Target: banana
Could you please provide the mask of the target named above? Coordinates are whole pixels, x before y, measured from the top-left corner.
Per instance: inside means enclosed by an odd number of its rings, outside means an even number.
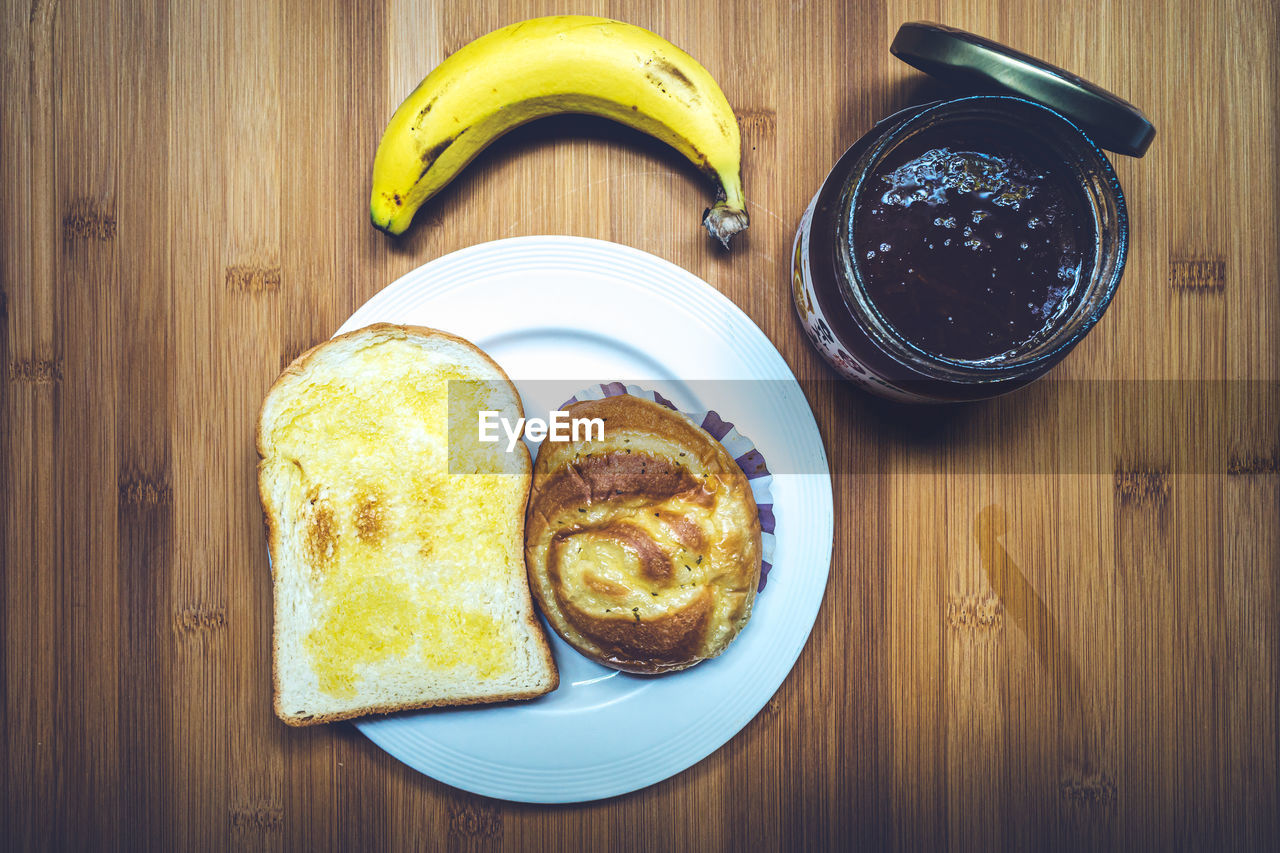
[[[740,174],[740,136],[736,117],[717,83],[702,65],[668,41],[642,28],[609,19],[585,16],[555,16],[526,20],[486,34],[451,54],[418,85],[394,114],[380,142],[373,167],[371,216],[374,226],[392,235],[403,234],[419,207],[454,178],[482,150],[507,131],[538,118],[561,113],[582,113],[606,117],[651,135],[675,148],[718,184],[717,202],[704,212],[703,223],[727,248],[730,237],[748,226]]]

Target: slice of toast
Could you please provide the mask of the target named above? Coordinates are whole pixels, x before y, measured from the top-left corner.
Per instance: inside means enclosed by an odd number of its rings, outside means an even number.
[[[258,423],[259,487],[268,529],[274,596],[273,664],[275,713],[290,726],[327,722],[368,714],[536,697],[557,688],[559,675],[532,604],[523,561],[523,523],[532,466],[525,448],[506,454],[504,444],[470,445],[470,451],[450,450],[449,423],[474,431],[479,410],[499,411],[513,423],[522,413],[519,397],[503,370],[475,346],[459,338],[428,328],[379,324],[334,338],[304,353],[283,372],[265,399]]]

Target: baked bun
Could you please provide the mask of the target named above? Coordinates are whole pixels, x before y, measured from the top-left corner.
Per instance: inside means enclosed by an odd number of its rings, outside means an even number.
[[[761,533],[757,509],[747,478],[718,441],[683,415],[648,400],[626,395],[576,403],[566,408],[572,418],[602,419],[605,439],[542,443],[536,462],[526,520],[525,551],[531,589],[548,621],[561,637],[586,656],[615,669],[639,673],[661,673],[683,669],[723,652],[749,619],[761,569]]]

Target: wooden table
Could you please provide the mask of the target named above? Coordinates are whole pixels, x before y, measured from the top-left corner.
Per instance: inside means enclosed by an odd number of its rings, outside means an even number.
[[[496,847],[627,849],[926,848],[1262,847],[1279,841],[1280,459],[1275,383],[1280,377],[1280,259],[1277,255],[1277,10],[1275,2],[775,2],[585,4],[655,30],[697,55],[720,81],[741,120],[752,229],[726,254],[696,225],[710,190],[693,169],[649,139],[597,122],[553,119],[499,143],[430,206],[406,238],[390,241],[367,222],[369,166],[385,120],[413,84],[448,53],[483,32],[564,4],[228,0],[9,3],[4,8],[0,332],[0,531],[4,544],[0,833],[11,849],[88,846],[121,849]],[[270,590],[251,439],[258,405],[278,371],[389,282],[427,260],[485,240],[542,233],[586,235],[638,247],[686,267],[732,298],[770,336],[805,386],[828,448],[835,492],[836,536],[827,597],[798,665],[766,708],[720,751],[663,784],[605,802],[547,809],[467,795],[409,770],[344,724],[292,731],[272,717],[269,699]],[[942,412],[886,407],[837,381],[803,339],[788,296],[789,249],[800,212],[838,154],[878,118],[932,90],[886,51],[899,22],[933,19],[988,35],[1081,73],[1143,107],[1160,131],[1145,159],[1114,158],[1133,214],[1133,252],[1120,293],[1103,322],[1045,384],[1001,401]]]

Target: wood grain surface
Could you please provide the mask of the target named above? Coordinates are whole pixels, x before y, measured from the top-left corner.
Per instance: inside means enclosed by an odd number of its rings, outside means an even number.
[[[1089,2],[672,2],[600,3],[277,0],[68,1],[4,2],[0,179],[0,535],[3,545],[0,699],[0,845],[8,849],[708,849],[1274,848],[1280,841],[1280,504],[1277,4],[1264,0]],[[734,739],[691,769],[638,793],[579,806],[527,807],[463,793],[407,769],[345,724],[291,731],[271,715],[269,683],[270,589],[252,438],[259,402],[280,369],[392,280],[429,259],[488,239],[558,232],[617,241],[677,262],[728,295],[767,333],[803,383],[823,434],[834,475],[836,534],[829,586],[809,643],[779,693]],[[899,23],[923,18],[974,30],[1076,71],[1144,108],[1160,133],[1145,159],[1113,158],[1133,215],[1132,252],[1122,288],[1103,322],[1046,381],[1004,400],[942,411],[888,407],[837,381],[804,340],[788,297],[789,251],[800,213],[838,155],[880,117],[938,91],[886,51]],[[725,254],[697,226],[710,190],[692,167],[648,138],[598,122],[558,118],[525,128],[490,149],[396,241],[368,225],[369,166],[383,125],[402,97],[444,56],[478,35],[524,17],[563,11],[596,11],[653,29],[696,55],[720,81],[741,122],[752,228]]]

